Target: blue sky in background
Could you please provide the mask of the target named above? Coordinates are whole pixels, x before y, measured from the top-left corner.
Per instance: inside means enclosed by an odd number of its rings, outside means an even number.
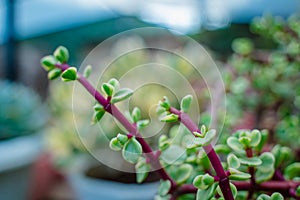
[[[136,16],[144,21],[154,23],[184,33],[189,33],[197,31],[202,27],[213,29],[225,26],[232,21],[240,23],[249,22],[253,16],[260,15],[265,12],[269,12],[277,15],[288,16],[289,14],[300,10],[300,0],[229,0],[225,1],[221,0],[154,0],[147,1],[132,0],[16,0],[16,33],[18,39],[23,39],[59,31],[70,28],[99,21],[117,17],[119,14],[129,16]],[[6,0],[0,0],[0,44],[6,41],[5,30],[5,26]]]

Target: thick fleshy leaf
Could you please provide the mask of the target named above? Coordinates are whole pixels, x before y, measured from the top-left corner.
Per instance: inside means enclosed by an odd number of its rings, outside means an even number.
[[[209,200],[214,196],[216,189],[218,185],[218,183],[215,183],[213,184],[208,188],[205,190],[198,189],[197,192],[196,196],[196,200]]]
[[[159,138],[158,143],[159,149],[162,151],[166,150],[170,145],[171,143],[166,135],[161,135]]]
[[[115,137],[111,139],[109,145],[110,148],[115,151],[120,151],[122,149],[122,145],[121,145],[116,137]]]
[[[54,55],[56,59],[62,63],[66,63],[68,61],[69,57],[69,53],[67,48],[63,46],[60,46],[55,50],[53,55]]]
[[[141,157],[138,162],[135,166],[136,172],[136,178],[138,183],[142,183],[147,177],[150,170],[150,166],[147,162],[146,164],[146,159],[142,157]]]
[[[232,149],[237,152],[240,152],[244,150],[244,146],[241,144],[237,138],[232,136],[233,137],[229,137],[227,140],[227,145]]]
[[[193,168],[190,164],[182,164],[184,165],[180,165],[177,170],[175,179],[178,184],[184,183],[190,176],[192,174]]]
[[[179,115],[176,115],[172,113],[172,114],[167,115],[162,117],[160,120],[162,122],[177,122],[179,117],[177,116]]]
[[[158,190],[158,194],[161,196],[163,196],[167,195],[171,187],[171,182],[168,180],[164,180],[166,181],[161,180],[160,183]]]
[[[262,164],[261,158],[260,160],[258,157],[252,157],[250,158],[246,157],[242,157],[244,158],[239,158],[241,164],[248,166],[257,166]]]
[[[131,113],[132,118],[135,123],[139,120],[140,120],[141,116],[141,111],[138,107],[134,107],[133,111],[132,109],[132,115]]]
[[[212,130],[207,131],[204,138],[203,139],[203,146],[206,146],[210,144],[215,137],[216,133],[216,130],[214,129],[210,129]]]
[[[227,158],[227,162],[229,167],[232,168],[238,169],[240,166],[240,162],[238,158],[233,154],[229,154]]]
[[[113,104],[124,100],[130,97],[133,93],[133,91],[131,89],[127,88],[123,88],[119,90],[114,94],[114,95],[111,100],[111,104],[112,102]]]
[[[276,168],[282,164],[283,163],[289,161],[292,155],[292,151],[291,149],[287,147],[283,147],[280,145],[275,145],[272,150],[273,151],[271,151],[275,158],[275,168]]]
[[[68,81],[73,81],[77,79],[77,69],[74,67],[69,67],[69,68],[65,70],[62,74],[62,76],[61,76],[63,81],[67,82]]]
[[[245,173],[233,168],[229,168],[230,175],[229,178],[231,180],[242,181],[247,180],[251,178],[251,175],[247,173]]]
[[[259,145],[260,142],[262,137],[261,138],[261,134],[260,131],[256,130],[252,130],[254,131],[251,131],[250,136],[251,140],[250,145],[251,147],[255,147]]]
[[[274,156],[270,152],[266,152],[260,155],[260,159],[262,160],[262,164],[258,166],[257,166],[255,174],[256,180],[257,183],[261,183],[265,181],[269,180],[273,177],[275,170],[274,166],[275,160]]]
[[[120,134],[120,132],[117,136],[117,138],[119,142],[121,145],[125,145],[125,144],[128,140],[128,136],[123,134]]]
[[[133,137],[132,138],[128,140],[125,144],[123,149],[122,150],[122,155],[124,159],[131,163],[137,163],[138,160],[142,154],[142,147],[140,143]]]
[[[140,130],[148,126],[150,122],[150,120],[146,119],[145,120],[141,120],[137,121],[136,125],[138,129],[139,130]]]
[[[261,172],[266,172],[270,171],[270,168],[274,168],[275,159],[273,154],[269,152],[264,152],[264,153],[259,156],[259,157],[262,161],[262,163],[259,167],[259,170],[263,171]]]
[[[233,51],[239,54],[245,55],[249,54],[253,51],[254,47],[252,41],[248,38],[239,38],[235,39],[232,43],[232,47]]]
[[[185,160],[187,156],[186,153],[185,149],[177,145],[172,145],[164,151],[162,153],[160,157],[162,160],[168,164],[179,165],[177,164],[182,164]]]
[[[256,147],[257,151],[260,152],[261,152],[263,148],[267,141],[269,133],[268,134],[268,130],[264,130],[260,131],[261,135],[261,139],[259,143]]]
[[[41,60],[41,66],[47,71],[49,71],[55,68],[55,64],[57,64],[57,61],[54,56],[49,55],[44,57]]]
[[[267,194],[262,194],[257,197],[257,200],[284,200],[284,198],[280,193],[276,192],[274,193],[270,196],[266,195]]]
[[[84,70],[83,75],[85,78],[89,78],[90,75],[92,71],[92,66],[91,65],[87,65]]]
[[[285,168],[284,174],[286,178],[290,180],[294,178],[295,177],[300,177],[300,162],[296,162],[289,165],[289,166]]]
[[[57,78],[62,74],[62,70],[58,68],[55,68],[53,69],[48,72],[48,78],[49,80],[53,80]]]
[[[193,95],[188,95],[182,98],[180,108],[181,106],[181,111],[187,113],[191,105],[193,97],[191,96]]]
[[[251,139],[250,137],[246,136],[241,136],[243,137],[239,137],[239,139],[238,139],[240,143],[244,146],[245,149],[249,147],[250,147]]]
[[[112,84],[107,83],[103,83],[101,88],[102,90],[106,95],[110,97],[111,96],[112,96],[115,90],[114,86],[110,85]]]
[[[167,110],[170,108],[170,104],[169,99],[165,96],[164,96],[162,101],[159,101],[159,105]]]
[[[118,91],[120,88],[120,84],[118,80],[114,78],[112,78],[107,82],[110,84],[114,87],[115,91]]]
[[[93,117],[92,120],[92,124],[95,124],[101,120],[105,113],[105,111],[103,108],[102,110],[94,111]]]
[[[194,178],[193,183],[194,186],[199,189],[204,190],[208,189],[214,182],[214,177],[213,177],[206,173],[207,174],[201,175],[199,175]]]

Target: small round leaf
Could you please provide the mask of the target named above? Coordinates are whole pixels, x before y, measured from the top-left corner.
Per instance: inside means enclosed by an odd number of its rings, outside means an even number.
[[[128,140],[125,144],[123,149],[122,150],[122,155],[124,159],[131,163],[137,163],[138,160],[142,154],[142,147],[140,143],[133,137],[132,138]]]

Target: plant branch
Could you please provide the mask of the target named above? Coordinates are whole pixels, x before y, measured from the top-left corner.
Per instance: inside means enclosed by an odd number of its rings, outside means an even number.
[[[83,75],[78,72],[77,71],[78,77],[77,79],[81,84],[105,109],[108,113],[109,113],[115,118],[126,128],[128,132],[134,135],[141,145],[143,150],[144,154],[151,162],[152,167],[157,170],[162,179],[171,181],[171,188],[174,189],[176,188],[176,183],[169,175],[162,166],[154,152],[150,146],[141,135],[138,131],[135,125],[129,122],[127,119],[120,111],[115,105],[110,104],[110,102],[101,95],[91,84]],[[59,68],[63,71],[70,67],[69,65],[65,64],[58,64],[55,66]]]
[[[249,174],[251,175],[250,182],[251,185],[255,186],[256,184],[255,175],[255,171],[254,167],[248,167]],[[254,157],[253,156],[253,152],[251,148],[248,148],[244,151],[246,151],[246,154],[248,158]],[[253,195],[254,191],[254,190],[250,188],[249,191],[247,199],[251,199]]]
[[[211,144],[208,145],[203,147],[204,151],[206,152],[207,156],[209,159],[211,164],[220,180],[219,185],[224,196],[225,200],[234,200],[233,195],[231,191],[228,177],[225,172],[223,168],[220,160],[218,156],[214,150]],[[191,133],[195,132],[199,132],[200,134],[200,131],[198,127],[191,119],[187,114],[180,111],[175,108],[171,107],[170,112],[179,116],[179,120],[188,128]]]

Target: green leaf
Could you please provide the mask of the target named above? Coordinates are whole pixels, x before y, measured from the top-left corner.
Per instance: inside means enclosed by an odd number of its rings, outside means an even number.
[[[62,74],[62,80],[66,82],[69,81],[73,81],[77,79],[77,69],[74,67],[70,67],[66,69]]]
[[[111,97],[113,94],[115,90],[114,86],[110,85],[112,84],[107,83],[103,83],[101,89],[102,87],[102,91],[108,96]]]
[[[107,82],[110,84],[113,86],[114,86],[115,91],[118,91],[120,87],[120,84],[118,80],[114,78],[112,78]]]
[[[123,134],[120,134],[120,132],[117,136],[117,138],[119,142],[121,145],[125,145],[125,144],[128,140],[128,136]]]
[[[254,131],[251,131],[250,136],[251,141],[250,144],[251,147],[255,147],[259,145],[260,142],[262,137],[260,131],[256,130],[252,130]]]
[[[170,108],[170,104],[169,99],[165,96],[164,96],[162,101],[159,101],[159,105],[167,110]]]
[[[62,63],[66,63],[68,61],[69,57],[69,53],[67,49],[68,48],[62,47],[64,46],[59,46],[54,52],[54,57],[59,61]]]
[[[287,179],[291,180],[296,177],[300,177],[300,162],[296,162],[289,165],[289,166],[285,168],[284,175]]]
[[[57,78],[62,74],[62,70],[58,68],[55,68],[53,69],[48,72],[48,78],[49,80],[53,80]]]
[[[144,128],[149,125],[150,121],[151,120],[146,119],[144,120],[140,120],[136,123],[136,127],[137,125],[138,130],[142,130],[140,129]]]
[[[259,167],[259,170],[263,171],[261,172],[266,172],[270,171],[271,168],[274,168],[275,159],[273,154],[269,152],[265,152],[258,157],[261,159],[262,163]]]
[[[95,124],[101,120],[105,113],[105,110],[103,109],[101,110],[95,111],[92,118],[92,124]]]
[[[189,164],[182,164],[182,166],[181,164],[177,170],[176,174],[175,179],[178,184],[182,184],[183,183],[187,180],[188,180],[192,173],[193,169],[193,167]]]
[[[133,93],[133,91],[131,89],[127,88],[123,88],[121,89],[115,93],[115,94],[112,98],[111,103],[113,103],[113,104],[124,100],[130,97]]]
[[[204,190],[208,189],[214,182],[214,177],[213,177],[207,173],[203,175],[199,175],[194,178],[193,183],[194,186],[199,189]]]
[[[158,143],[159,149],[162,151],[166,150],[170,145],[171,143],[166,135],[161,135],[159,138]]]
[[[164,180],[166,181],[161,180],[160,183],[158,190],[158,194],[161,196],[163,196],[167,195],[169,191],[171,188],[171,182],[168,180]]]
[[[256,147],[257,151],[260,152],[261,152],[263,148],[267,141],[268,137],[268,130],[265,129],[259,132],[261,132],[261,139],[259,143]]]
[[[137,183],[142,183],[147,177],[149,173],[150,169],[150,165],[146,163],[146,159],[142,157],[141,156],[139,160],[135,166],[136,171],[136,175]]]
[[[161,156],[160,157],[162,160],[168,164],[171,164],[176,165],[184,163],[185,160],[187,156],[186,153],[185,149],[177,145],[171,145],[169,148],[162,152]]]
[[[83,75],[85,78],[89,78],[90,75],[92,71],[92,66],[91,65],[87,65],[84,70]]]
[[[273,177],[275,170],[274,166],[275,160],[274,156],[270,152],[266,152],[260,155],[260,159],[262,160],[262,164],[258,166],[257,166],[255,174],[256,180],[257,183],[261,183],[265,181],[269,180]]]
[[[216,133],[216,130],[214,129],[210,129],[212,130],[207,131],[204,138],[203,139],[203,146],[206,146],[210,144],[215,137]]]
[[[140,143],[133,137],[132,138],[128,140],[125,144],[123,149],[122,150],[122,155],[124,159],[131,163],[136,163],[142,154],[142,147]]]
[[[49,55],[44,57],[41,60],[41,66],[47,71],[49,71],[55,68],[55,66],[57,63],[57,61],[54,56]]]
[[[196,196],[196,200],[210,200],[214,195],[216,189],[218,185],[218,183],[215,183],[210,186],[210,187],[205,190],[198,189],[197,192]]]
[[[248,38],[239,38],[235,39],[232,43],[232,47],[233,51],[239,54],[246,55],[250,54],[253,51],[254,47],[252,41]]]
[[[284,200],[284,198],[280,193],[276,192],[275,192],[271,195],[271,199],[274,200]]]
[[[243,181],[247,180],[251,178],[251,175],[247,173],[245,173],[233,168],[229,168],[230,175],[229,178],[230,180]]]
[[[229,154],[227,158],[227,162],[229,167],[232,168],[238,169],[240,166],[240,162],[238,158],[233,154]]]
[[[244,146],[245,149],[250,147],[251,138],[247,136],[241,136],[243,137],[239,137],[239,139],[238,139],[240,143]]]
[[[96,103],[93,108],[95,112],[96,111],[100,111],[104,110],[103,106],[101,105],[102,104]]]
[[[248,166],[257,166],[262,164],[261,158],[260,160],[258,157],[252,157],[250,158],[246,157],[242,157],[244,158],[239,158],[241,164]]]
[[[200,130],[202,134],[206,134],[207,130],[208,131],[207,127],[203,124],[200,129]]]
[[[271,196],[271,197],[265,194],[262,194],[257,197],[257,200],[284,200],[284,198],[280,193],[276,192],[274,192]]]
[[[177,116],[179,115],[176,115],[172,113],[172,114],[167,115],[161,118],[160,121],[163,122],[177,122],[179,117]]]
[[[131,113],[132,118],[135,123],[139,120],[140,120],[141,116],[141,111],[138,107],[134,107],[133,111],[132,109],[132,115]]]
[[[300,198],[300,185],[296,188],[295,192],[298,198],[299,196]]]
[[[281,147],[281,145],[275,145],[272,150],[273,151],[271,151],[275,158],[275,168],[279,167],[281,165],[285,162],[286,162],[290,159],[292,154],[292,150],[290,148],[286,147]]]
[[[258,200],[271,200],[271,197],[265,194],[262,194],[258,196],[257,199]]]
[[[192,95],[188,95],[184,97],[183,97],[181,101],[181,105],[180,108],[181,106],[181,111],[187,113],[191,105],[193,99]]]
[[[110,148],[115,151],[120,151],[122,149],[122,145],[121,145],[116,137],[115,137],[111,139],[109,145]]]
[[[244,150],[244,146],[239,142],[239,140],[235,137],[232,136],[228,138],[227,141],[227,145],[232,149],[237,152],[240,152]]]

